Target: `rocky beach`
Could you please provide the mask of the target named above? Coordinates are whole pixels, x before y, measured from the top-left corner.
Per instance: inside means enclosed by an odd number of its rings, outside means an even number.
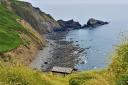
[[[80,60],[83,59],[79,57],[83,57],[86,58],[86,50],[82,48],[79,47],[79,45],[74,45],[74,42],[72,41],[67,41],[65,38],[68,32],[68,31],[66,32],[50,33],[46,34],[45,36],[47,40],[47,46],[42,50],[40,50],[39,54],[38,52],[38,57],[32,62],[30,66],[35,69],[37,69],[43,71],[49,71],[51,70],[53,66],[64,67],[72,68],[76,70],[77,70],[76,66],[75,68],[76,64],[81,63],[85,64],[83,63],[85,63],[84,60]]]

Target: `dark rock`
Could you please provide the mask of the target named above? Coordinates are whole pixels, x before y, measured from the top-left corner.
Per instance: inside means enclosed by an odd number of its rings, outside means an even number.
[[[85,62],[83,61],[79,64],[85,64]]]
[[[59,56],[56,56],[56,58],[59,58]]]
[[[92,27],[90,28],[96,28],[96,27],[104,25],[109,24],[109,22],[105,22],[100,20],[97,20],[93,18],[90,18],[87,22],[87,24],[84,24],[82,27],[80,23],[73,20],[63,21],[64,20],[59,20],[57,21],[61,27],[62,29],[61,30],[65,31],[66,30],[77,29],[88,28]]]
[[[40,47],[40,50],[43,50],[43,47]]]
[[[44,62],[44,64],[48,64],[48,62]]]
[[[80,51],[77,53],[81,53],[85,51],[85,50],[86,49],[82,48],[78,50]]]
[[[93,18],[90,18],[87,23],[88,24],[83,26],[86,27],[91,27],[95,28],[95,27],[104,25],[109,24],[109,22],[105,22],[100,20],[97,20]]]
[[[75,45],[78,46],[80,45]]]
[[[74,68],[73,71],[78,71],[78,69],[76,68]]]
[[[71,29],[72,28],[73,29],[77,29],[81,28],[81,24],[80,23],[73,20],[64,21],[62,20],[58,20],[59,25],[64,29],[67,30],[68,28]]]

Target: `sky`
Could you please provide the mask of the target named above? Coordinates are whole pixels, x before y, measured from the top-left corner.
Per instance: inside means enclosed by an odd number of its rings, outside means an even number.
[[[24,0],[22,1],[26,1],[30,2],[35,3],[39,2],[43,4],[51,4],[53,5],[56,4],[54,5],[59,4],[128,4],[128,0]]]

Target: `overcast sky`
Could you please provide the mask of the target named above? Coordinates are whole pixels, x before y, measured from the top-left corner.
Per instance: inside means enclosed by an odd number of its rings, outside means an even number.
[[[56,4],[54,5],[59,4],[128,4],[128,0],[25,0],[23,1],[34,2],[32,3],[36,2],[35,3],[39,2],[43,4]]]

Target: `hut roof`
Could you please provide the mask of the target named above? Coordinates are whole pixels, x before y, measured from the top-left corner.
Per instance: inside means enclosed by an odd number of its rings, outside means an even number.
[[[60,67],[55,66],[52,68],[52,72],[65,73],[71,74],[70,73],[74,70],[72,68]]]

